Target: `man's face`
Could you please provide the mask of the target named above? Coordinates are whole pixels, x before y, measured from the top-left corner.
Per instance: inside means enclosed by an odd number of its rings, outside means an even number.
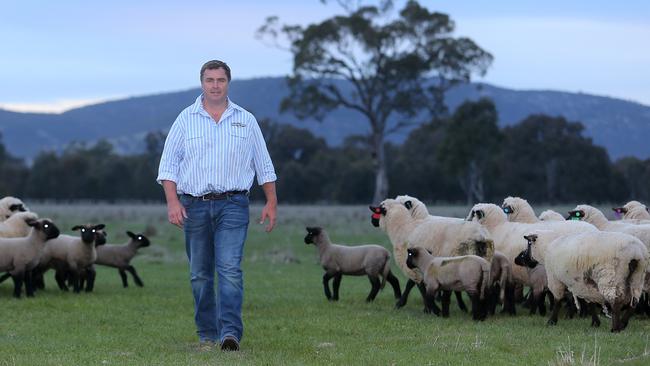
[[[216,69],[208,69],[204,71],[202,83],[202,87],[204,98],[208,99],[211,102],[223,102],[227,96],[229,83],[224,69],[220,68]]]

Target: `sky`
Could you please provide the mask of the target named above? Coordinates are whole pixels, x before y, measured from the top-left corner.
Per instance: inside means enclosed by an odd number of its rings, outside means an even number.
[[[0,108],[9,110],[59,113],[71,108],[108,100],[198,88],[200,66],[209,59],[221,59],[231,66],[233,79],[289,75],[292,68],[292,55],[256,38],[255,33],[268,16],[277,15],[284,24],[307,25],[343,12],[335,1],[303,0],[212,1],[204,0],[114,0],[108,1],[52,0],[0,0]],[[421,0],[420,4],[429,9],[449,14],[456,24],[455,35],[469,37],[494,56],[494,62],[485,76],[473,79],[503,87],[522,90],[539,89],[586,93],[614,97],[650,105],[650,0],[549,0],[541,1],[501,0],[447,1]],[[396,1],[396,8],[401,8],[405,1]]]

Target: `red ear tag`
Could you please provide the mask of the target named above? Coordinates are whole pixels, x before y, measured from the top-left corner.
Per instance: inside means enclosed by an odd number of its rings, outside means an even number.
[[[373,218],[371,219],[380,219],[381,216],[380,213],[373,213],[371,217]]]

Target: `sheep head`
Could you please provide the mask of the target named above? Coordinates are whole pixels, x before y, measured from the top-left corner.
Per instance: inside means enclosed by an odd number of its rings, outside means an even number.
[[[566,220],[579,220],[577,221],[584,220],[584,219],[586,215],[584,211],[582,210],[572,210],[568,212],[568,218],[567,216]]]
[[[416,268],[421,270],[425,263],[429,263],[427,262],[433,257],[428,251],[421,247],[412,247],[407,249],[407,255],[406,264],[409,269],[416,269]]]
[[[33,219],[29,220],[26,220],[27,225],[31,227],[35,230],[42,233],[44,235],[45,241],[48,240],[53,239],[59,236],[60,232],[59,230],[50,219]]]
[[[105,225],[103,224],[91,225],[93,224],[87,224],[83,225],[78,225],[74,226],[71,230],[75,231],[79,230],[82,241],[86,244],[93,244],[97,237],[99,231],[104,229]]]
[[[307,234],[304,239],[305,244],[314,244],[315,242],[314,238],[319,237],[323,229],[320,227],[307,227],[306,226]]]
[[[147,237],[142,234],[134,234],[134,233],[130,231],[126,231],[126,233],[131,239],[133,241],[136,243],[138,248],[142,247],[146,247],[150,245],[150,242]]]
[[[530,234],[523,237],[527,240],[527,247],[524,251],[520,252],[518,256],[515,259],[515,264],[522,266],[526,266],[530,268],[534,268],[539,264],[536,260],[532,258],[532,246],[539,236],[535,234]]]
[[[371,222],[374,227],[379,227],[379,224],[381,216],[385,216],[386,214],[386,210],[383,204],[379,206],[374,206],[370,205],[369,208],[373,213],[371,216]]]

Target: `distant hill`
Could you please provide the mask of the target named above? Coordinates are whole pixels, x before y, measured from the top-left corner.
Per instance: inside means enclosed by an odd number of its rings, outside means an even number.
[[[0,110],[0,128],[5,146],[13,155],[30,159],[43,150],[59,150],[72,141],[85,141],[92,143],[102,137],[111,141],[120,153],[132,153],[141,151],[143,147],[143,137],[150,131],[168,129],[180,111],[193,102],[200,93],[200,88],[177,92],[136,97],[78,108],[61,114],[18,113]],[[486,84],[468,84],[453,89],[446,96],[448,105],[452,111],[465,100],[489,97],[495,101],[502,126],[515,124],[534,112],[554,116],[561,115],[571,121],[581,121],[585,126],[587,135],[593,138],[595,143],[605,147],[613,160],[625,156],[634,156],[645,159],[650,157],[650,107],[637,103],[613,98],[577,93],[550,91],[527,91],[506,89]],[[307,128],[333,145],[339,145],[347,135],[367,133],[369,129],[360,114],[352,111],[338,110],[332,113],[321,123],[314,120],[301,121],[291,114],[280,114],[278,109],[281,99],[289,93],[283,77],[233,80],[230,91],[231,99],[254,113],[258,119],[269,118],[277,122],[290,124]],[[408,131],[404,131],[399,135],[392,136],[391,140],[399,143],[403,141]]]

